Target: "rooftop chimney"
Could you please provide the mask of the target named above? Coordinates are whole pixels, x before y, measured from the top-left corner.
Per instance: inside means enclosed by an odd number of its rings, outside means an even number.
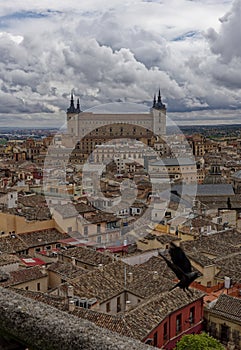
[[[104,269],[103,264],[98,264],[98,267],[100,271],[103,271]]]
[[[159,272],[155,271],[153,273],[153,280],[157,280],[159,277],[158,273]]]
[[[129,283],[132,283],[133,281],[133,273],[131,272],[130,271],[127,275],[127,279]]]
[[[73,286],[71,286],[69,285],[67,289],[67,297],[69,298],[73,298],[74,294],[74,290]]]
[[[47,271],[46,273],[46,267],[47,266],[43,265],[42,264],[41,269],[42,274],[46,275]]]
[[[70,298],[68,306],[69,311],[71,311],[71,312],[75,310],[75,302],[72,298],[71,300]]]
[[[128,300],[126,302],[126,307],[125,311],[128,311],[131,307],[131,302],[132,301]]]

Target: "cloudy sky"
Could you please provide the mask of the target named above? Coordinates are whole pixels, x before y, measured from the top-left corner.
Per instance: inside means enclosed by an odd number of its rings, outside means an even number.
[[[160,87],[163,100],[168,106],[168,115],[176,121],[178,125],[189,124],[241,123],[241,0],[84,0],[80,1],[46,0],[12,0],[8,1],[0,0],[0,126],[53,126],[60,127],[64,121],[71,90],[80,98],[82,110],[101,104],[119,101],[141,103],[150,106],[154,94]]]

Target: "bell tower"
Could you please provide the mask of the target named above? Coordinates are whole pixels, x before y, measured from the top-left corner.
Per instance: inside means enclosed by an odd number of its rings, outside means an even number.
[[[162,102],[160,90],[159,88],[158,97],[156,101],[156,95],[154,95],[153,104],[151,111],[153,118],[153,132],[157,135],[161,136],[166,136],[166,106]]]

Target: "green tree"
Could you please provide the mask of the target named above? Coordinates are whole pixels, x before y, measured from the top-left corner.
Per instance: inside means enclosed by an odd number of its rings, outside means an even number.
[[[175,350],[223,350],[225,349],[218,340],[214,339],[214,338],[209,336],[205,333],[201,333],[203,334],[192,334],[183,336],[179,342],[177,344]]]

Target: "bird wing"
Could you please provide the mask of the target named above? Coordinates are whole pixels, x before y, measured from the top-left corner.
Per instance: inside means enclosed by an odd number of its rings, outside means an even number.
[[[173,264],[181,268],[184,273],[190,273],[192,270],[191,264],[189,259],[187,257],[182,248],[177,246],[173,243],[171,243],[169,250],[169,251]]]
[[[175,264],[169,260],[163,255],[159,252],[159,254],[165,261],[168,266],[175,274],[179,280],[182,280],[186,278],[186,275],[185,274],[180,267]]]

